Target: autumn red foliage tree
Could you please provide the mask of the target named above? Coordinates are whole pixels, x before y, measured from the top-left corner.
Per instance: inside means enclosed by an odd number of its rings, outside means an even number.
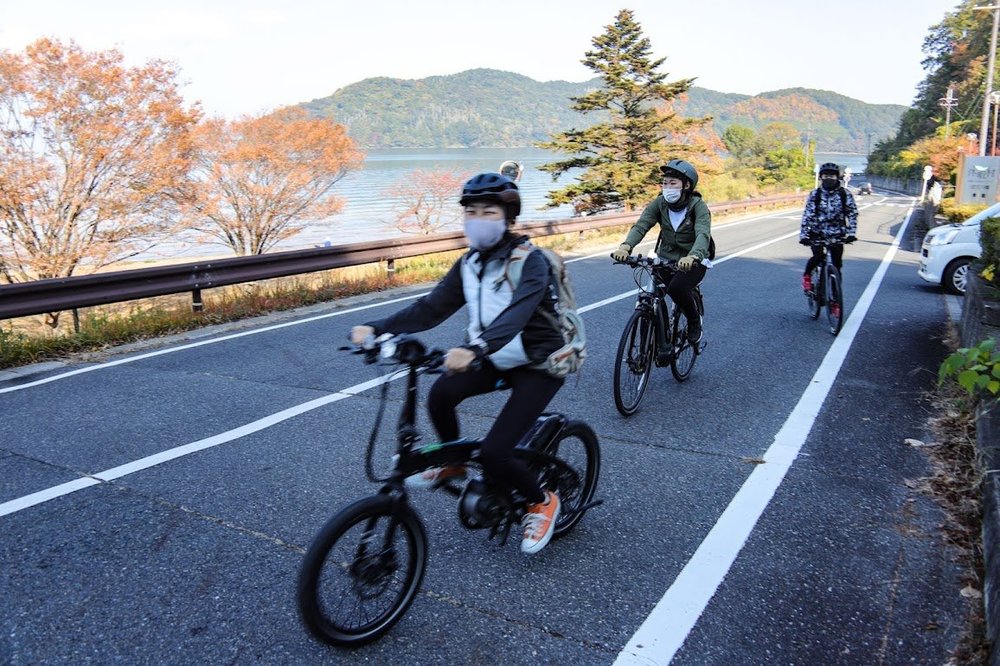
[[[461,209],[458,202],[464,177],[456,172],[416,170],[385,190],[386,195],[396,201],[392,211],[393,217],[390,224],[403,233],[430,234],[461,220]]]
[[[87,52],[74,43],[41,38],[19,53],[0,51],[0,280],[8,283],[67,277],[79,272],[91,272],[134,255],[176,232],[179,225],[179,195],[189,167],[192,128],[201,116],[197,106],[185,107],[178,92],[174,67],[158,60],[136,67],[126,67],[118,50]],[[50,325],[57,324],[57,315],[50,315]]]
[[[238,255],[264,254],[279,242],[295,235],[311,222],[330,217],[341,209],[342,201],[331,194],[334,185],[352,169],[360,166],[362,156],[342,126],[327,118],[311,118],[303,109],[288,107],[264,115],[233,120],[211,119],[202,122],[196,133],[197,165],[193,172],[189,205],[192,227],[230,247]]]

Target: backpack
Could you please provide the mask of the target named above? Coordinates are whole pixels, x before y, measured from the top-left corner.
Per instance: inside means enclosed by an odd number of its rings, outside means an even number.
[[[556,313],[555,317],[543,311],[544,315],[562,335],[565,344],[549,355],[547,359],[536,367],[543,369],[550,375],[561,378],[578,371],[586,357],[586,336],[583,321],[576,309],[576,301],[563,260],[557,253],[547,248],[537,247],[527,242],[514,248],[507,263],[506,278],[511,285],[512,289],[516,289],[520,281],[524,263],[530,253],[536,250],[541,252],[550,265],[553,285],[556,289],[558,297],[555,307]]]
[[[842,204],[841,211],[842,216],[841,221],[841,225],[846,225],[847,217],[847,198],[846,189],[842,186],[838,188]],[[818,213],[820,205],[820,192],[822,188],[816,188],[814,191],[814,208]]]

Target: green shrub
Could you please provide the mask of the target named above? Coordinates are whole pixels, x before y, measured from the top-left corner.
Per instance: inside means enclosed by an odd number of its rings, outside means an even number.
[[[996,399],[1000,391],[1000,351],[995,351],[995,339],[989,338],[972,347],[958,349],[943,361],[939,369],[939,384],[951,379],[972,396],[983,395]]]

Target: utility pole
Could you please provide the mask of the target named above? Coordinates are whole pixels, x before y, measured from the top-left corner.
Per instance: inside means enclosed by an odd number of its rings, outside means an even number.
[[[993,84],[995,57],[997,42],[998,25],[1000,25],[1000,5],[991,5],[973,8],[977,10],[991,10],[993,14],[992,30],[985,89],[984,94],[983,107],[979,140],[979,156],[986,156],[987,133],[989,125],[989,115],[990,97],[993,90]]]
[[[958,102],[954,95],[953,87],[949,86],[946,97],[940,98],[938,101],[938,105],[946,109],[946,115],[945,130],[946,128],[945,138],[950,137],[950,119],[951,109],[957,106]]]

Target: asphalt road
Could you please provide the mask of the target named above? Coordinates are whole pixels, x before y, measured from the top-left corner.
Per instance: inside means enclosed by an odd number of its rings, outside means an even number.
[[[928,439],[926,391],[933,387],[948,318],[941,291],[918,280],[916,250],[904,228],[912,198],[880,195],[860,198],[859,241],[846,251],[844,277],[849,317],[839,338],[808,316],[798,280],[808,251],[797,244],[798,211],[786,211],[715,226],[719,258],[704,282],[707,348],[686,384],[677,384],[665,368],[655,373],[641,411],[627,420],[616,413],[610,389],[618,336],[633,305],[631,273],[607,259],[608,248],[569,264],[588,330],[590,355],[582,373],[568,382],[552,406],[592,424],[602,444],[601,506],[590,512],[573,533],[532,557],[521,556],[514,540],[502,549],[460,526],[451,497],[438,492],[413,497],[430,535],[430,562],[421,593],[402,622],[377,643],[349,652],[317,643],[299,625],[292,592],[302,553],[316,531],[336,509],[375,490],[362,473],[364,447],[377,405],[376,391],[356,389],[375,375],[356,358],[336,351],[350,325],[382,316],[423,290],[409,289],[166,340],[153,347],[110,351],[104,359],[0,377],[0,661],[9,664],[155,663],[656,664],[802,664],[943,663],[957,639],[963,613],[957,571],[937,529],[943,515],[904,483],[928,472],[923,456],[903,439]],[[462,409],[465,434],[478,435],[490,424],[502,395],[469,400]],[[461,314],[425,337],[441,347],[460,341],[465,322]]]

